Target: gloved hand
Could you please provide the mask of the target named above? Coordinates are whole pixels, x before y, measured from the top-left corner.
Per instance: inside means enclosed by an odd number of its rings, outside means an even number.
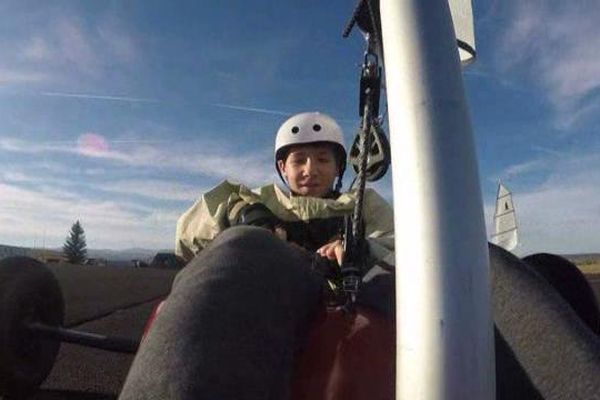
[[[338,265],[341,266],[343,259],[344,255],[344,251],[343,244],[342,240],[337,238],[320,247],[316,252],[323,257],[328,259],[332,261],[337,261]]]
[[[333,280],[339,278],[340,274],[340,268],[336,260],[331,260],[318,254],[319,253],[314,253],[313,255],[311,268],[316,272],[325,278]]]
[[[286,240],[285,230],[283,228],[283,222],[262,203],[255,203],[244,205],[240,210],[235,221],[235,225],[248,225],[260,227],[268,229],[284,240]]]

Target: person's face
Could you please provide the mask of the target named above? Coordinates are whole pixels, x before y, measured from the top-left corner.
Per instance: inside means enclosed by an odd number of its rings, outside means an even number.
[[[323,197],[330,193],[335,179],[338,174],[338,168],[334,152],[331,146],[324,144],[316,145],[301,145],[295,146],[290,150],[286,159],[278,161],[278,166],[282,175],[288,183],[291,190],[297,194],[302,196]]]

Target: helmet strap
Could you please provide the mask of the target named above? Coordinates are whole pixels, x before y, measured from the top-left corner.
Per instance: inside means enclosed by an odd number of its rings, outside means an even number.
[[[343,177],[343,173],[337,177],[337,181],[334,188],[334,192],[339,194],[341,191],[341,190],[343,183],[342,181]]]

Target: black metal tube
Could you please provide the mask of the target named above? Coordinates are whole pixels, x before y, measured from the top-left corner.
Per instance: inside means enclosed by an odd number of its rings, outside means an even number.
[[[129,338],[107,336],[93,333],[74,330],[56,326],[51,326],[37,322],[26,325],[30,331],[44,338],[49,339],[96,348],[104,350],[122,353],[135,354],[139,346],[139,342]]]

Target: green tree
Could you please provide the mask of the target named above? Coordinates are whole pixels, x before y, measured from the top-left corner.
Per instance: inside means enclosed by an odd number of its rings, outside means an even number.
[[[69,234],[66,239],[65,243],[63,246],[63,253],[69,263],[82,264],[87,258],[87,248],[85,236],[85,233],[78,219],[72,226]]]

